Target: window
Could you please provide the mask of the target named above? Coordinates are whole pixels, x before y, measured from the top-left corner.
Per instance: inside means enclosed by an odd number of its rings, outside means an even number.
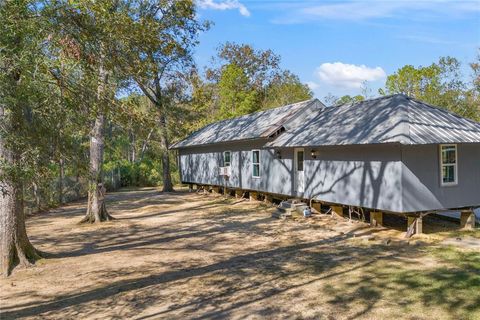
[[[440,164],[441,184],[442,186],[455,185],[458,183],[457,170],[457,146],[453,144],[451,145],[440,145]]]
[[[229,151],[225,151],[224,154],[224,165],[225,167],[229,167],[231,164],[231,152]]]
[[[260,151],[258,150],[252,150],[252,176],[255,177],[260,177]]]
[[[297,153],[297,171],[304,171],[304,151],[302,150],[298,150]]]

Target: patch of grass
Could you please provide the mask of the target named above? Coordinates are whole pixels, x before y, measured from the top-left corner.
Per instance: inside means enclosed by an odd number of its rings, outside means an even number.
[[[476,229],[470,230],[457,230],[445,233],[446,237],[462,237],[460,238],[467,237],[471,237],[480,239],[480,228],[478,227],[474,228]]]
[[[463,251],[458,249],[454,247],[429,247],[428,252],[436,258],[445,263],[447,263],[453,267],[456,268],[475,271],[480,277],[480,253],[475,251]]]

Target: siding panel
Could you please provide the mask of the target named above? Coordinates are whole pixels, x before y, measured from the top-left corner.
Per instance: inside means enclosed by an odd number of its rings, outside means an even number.
[[[404,165],[402,178],[404,186],[404,207],[406,211],[418,211],[453,208],[468,206],[480,206],[480,144],[475,143],[473,144],[457,144],[458,168],[458,185],[454,186],[440,186],[440,177],[439,145],[402,146],[402,157]]]

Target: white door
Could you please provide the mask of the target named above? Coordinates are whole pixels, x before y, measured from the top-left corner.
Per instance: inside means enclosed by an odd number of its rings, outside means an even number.
[[[298,193],[303,193],[304,191],[304,178],[305,180],[304,173],[304,149],[302,148],[295,148],[294,151],[294,167],[295,191]]]

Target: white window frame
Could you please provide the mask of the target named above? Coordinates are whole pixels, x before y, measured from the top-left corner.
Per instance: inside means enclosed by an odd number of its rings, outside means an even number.
[[[231,165],[232,157],[231,159],[232,154],[233,153],[229,150],[223,152],[223,166],[226,167],[230,167]],[[227,163],[225,159],[226,152],[227,153],[229,153],[230,160],[227,166]]]
[[[251,151],[252,171],[252,177],[255,178],[260,178],[261,174],[261,170],[260,166],[261,160],[261,153],[259,149],[252,149]],[[254,152],[258,152],[258,163],[255,163],[254,160]],[[254,173],[254,166],[257,165],[258,165],[258,176],[255,176]]]
[[[440,182],[441,186],[454,186],[458,185],[458,149],[457,144],[441,144],[439,147],[439,162],[440,178]],[[442,160],[442,156],[443,148],[446,147],[454,147],[455,151],[455,163],[453,164],[444,164]],[[454,181],[452,182],[444,182],[443,179],[443,167],[445,167],[446,166],[453,166],[454,168]]]

